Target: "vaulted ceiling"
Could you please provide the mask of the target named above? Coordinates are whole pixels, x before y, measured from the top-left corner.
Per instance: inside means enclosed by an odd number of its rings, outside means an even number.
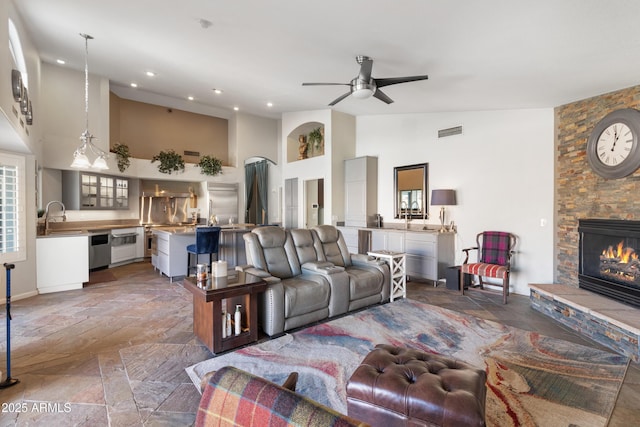
[[[357,54],[374,58],[373,78],[428,74],[429,80],[390,86],[383,91],[396,102],[388,105],[374,98],[363,100],[348,97],[333,109],[355,115],[553,107],[640,83],[640,2],[629,0],[550,0],[528,1],[498,0],[271,0],[103,0],[13,0],[44,62],[56,63],[57,58],[66,60],[65,67],[84,70],[84,40],[77,34],[86,32],[95,38],[89,42],[89,66],[91,73],[108,77],[116,90],[137,82],[138,90],[183,99],[192,95],[195,103],[276,118],[284,112],[322,109],[349,88],[345,86],[302,87],[302,82],[328,82],[347,83],[358,74]],[[213,92],[214,87],[223,90],[219,95]],[[146,70],[157,74],[148,78]]]

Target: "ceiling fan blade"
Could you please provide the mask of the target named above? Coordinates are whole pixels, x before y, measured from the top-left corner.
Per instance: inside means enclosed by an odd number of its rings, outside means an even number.
[[[356,59],[361,65],[361,66],[358,78],[366,82],[367,82],[371,79],[373,60],[370,58],[365,56],[361,56]]]
[[[417,76],[408,76],[404,77],[386,78],[382,78],[374,79],[377,87],[383,87],[395,84],[424,80],[428,79],[428,75],[421,75]]]
[[[351,84],[349,83],[302,83],[302,86],[315,86],[334,85],[343,85],[348,86]]]
[[[344,99],[351,94],[351,92],[347,92],[336,99],[329,104],[327,105],[332,106],[333,106]]]
[[[376,98],[386,103],[386,104],[390,104],[394,102],[394,101],[380,90],[378,89],[376,89],[375,93],[372,95]]]

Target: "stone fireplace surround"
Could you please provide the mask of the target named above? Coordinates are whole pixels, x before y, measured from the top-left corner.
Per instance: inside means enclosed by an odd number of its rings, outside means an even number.
[[[555,284],[541,285],[530,284],[532,306],[557,320],[619,352],[629,355],[634,361],[639,362],[638,338],[640,329],[640,310],[578,287],[579,258],[578,253],[579,244],[578,219],[583,218],[626,220],[640,220],[640,170],[622,179],[607,180],[594,173],[589,167],[586,155],[586,144],[590,133],[598,122],[607,114],[620,108],[634,108],[640,110],[640,85],[581,100],[555,108],[555,154],[556,158],[554,175],[556,208],[555,229]]]
[[[552,318],[579,333],[621,354],[628,356],[635,362],[640,362],[640,311],[636,308],[586,290],[559,284],[530,284],[530,299],[532,308]]]

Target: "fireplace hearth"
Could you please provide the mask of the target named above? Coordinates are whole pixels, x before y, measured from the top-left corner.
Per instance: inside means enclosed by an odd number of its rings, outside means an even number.
[[[640,307],[640,221],[596,219],[579,220],[578,230],[580,235],[579,254],[579,287],[608,297],[633,306]]]

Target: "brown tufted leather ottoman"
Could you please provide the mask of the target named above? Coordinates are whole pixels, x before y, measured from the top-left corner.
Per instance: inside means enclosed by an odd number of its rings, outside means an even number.
[[[418,350],[397,347],[381,344],[368,354],[347,383],[347,395],[348,415],[375,426],[485,426],[486,373],[467,364],[438,355],[430,354]]]

